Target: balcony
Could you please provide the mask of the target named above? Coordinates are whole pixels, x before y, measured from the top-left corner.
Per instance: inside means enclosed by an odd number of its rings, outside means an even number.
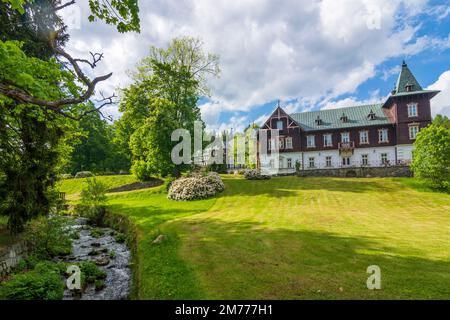
[[[345,153],[349,153],[353,154],[353,150],[355,149],[355,142],[353,141],[349,141],[351,142],[342,142],[338,143],[338,147],[340,154]]]

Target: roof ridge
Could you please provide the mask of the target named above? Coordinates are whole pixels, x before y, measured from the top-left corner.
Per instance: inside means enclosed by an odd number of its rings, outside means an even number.
[[[352,106],[343,107],[326,109],[313,110],[309,111],[299,112],[291,113],[288,115],[302,114],[318,112],[322,112],[330,110],[342,110],[360,107],[378,106],[382,106],[384,104],[382,103],[375,103],[371,104],[364,104]]]

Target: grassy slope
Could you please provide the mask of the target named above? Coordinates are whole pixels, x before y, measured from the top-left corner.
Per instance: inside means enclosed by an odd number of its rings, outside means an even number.
[[[139,228],[138,260],[139,291],[136,298],[158,299],[179,298],[287,298],[291,299],[304,298],[450,298],[450,196],[431,192],[404,179],[349,179],[281,177],[266,181],[247,181],[227,175],[225,181],[227,189],[221,197],[204,201],[176,202],[168,200],[161,187],[150,190],[110,195],[111,210],[130,216]],[[370,291],[366,289],[366,267],[375,264],[381,267],[382,274],[382,291]],[[152,245],[151,241],[160,233],[168,234],[168,240],[159,245]]]
[[[85,189],[86,183],[86,178],[82,178],[78,179],[69,179],[60,181],[57,186],[60,191],[66,193],[69,200],[73,200],[78,198],[79,194],[84,187]],[[98,176],[95,178],[102,182],[106,185],[108,189],[135,182],[138,180],[134,176],[130,175],[117,175],[115,176]]]

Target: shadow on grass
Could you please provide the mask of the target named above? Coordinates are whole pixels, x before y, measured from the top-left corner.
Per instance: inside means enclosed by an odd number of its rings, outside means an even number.
[[[179,256],[176,261],[187,261],[183,265],[186,271],[185,282],[196,286],[196,298],[237,299],[432,299],[450,299],[450,262],[423,258],[423,252],[416,249],[399,249],[378,239],[367,237],[350,237],[324,232],[306,230],[268,229],[256,223],[240,222],[227,222],[209,219],[200,221],[189,218],[169,222],[164,228],[173,234],[179,233],[183,240],[179,253],[172,251]],[[382,273],[382,290],[367,290],[366,281],[369,276],[366,272],[369,265],[379,265]],[[177,288],[180,299],[194,298],[187,291],[182,289],[183,283],[172,281],[170,276],[166,274],[164,278],[169,287]],[[172,258],[159,253],[160,265],[169,265]],[[176,279],[180,279],[179,271],[175,268]]]
[[[342,192],[362,193],[370,191],[378,191],[382,192],[391,191],[395,191],[399,188],[395,185],[389,186],[378,181],[358,178],[334,178],[320,177],[316,178],[312,177],[305,178],[301,177],[274,177],[270,180],[251,181],[243,179],[231,179],[223,178],[226,185],[226,195],[253,196],[263,195],[269,197],[290,197],[298,195],[297,191],[306,190],[318,190]]]

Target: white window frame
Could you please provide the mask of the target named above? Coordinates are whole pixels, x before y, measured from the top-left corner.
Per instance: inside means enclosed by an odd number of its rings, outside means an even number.
[[[315,148],[315,135],[307,135],[307,148]]]
[[[345,166],[350,166],[350,157],[342,157],[342,165]]]
[[[283,120],[277,120],[276,124],[276,128],[279,130],[284,130],[284,125]],[[281,124],[281,129],[279,125],[279,124]]]
[[[387,128],[382,128],[384,129],[379,129],[378,132],[379,143],[388,143],[389,141],[389,133]]]
[[[284,149],[284,138],[280,137],[279,140],[279,147],[280,151],[282,149]]]
[[[381,160],[381,164],[384,165],[388,163],[388,154],[386,153],[382,153],[380,154]]]
[[[293,144],[292,137],[286,137],[285,146],[286,149],[293,149]]]
[[[409,136],[410,140],[415,140],[419,131],[420,131],[420,129],[418,125],[411,125],[413,126],[409,126]],[[412,129],[416,129],[414,131],[414,133]]]
[[[323,143],[324,147],[332,147],[333,143],[332,142],[332,134],[328,134],[330,133],[326,134],[323,134]],[[329,139],[329,140],[327,139],[328,137]],[[330,143],[327,143],[328,142]]]
[[[368,166],[369,162],[368,161],[368,154],[362,154],[361,157],[361,165],[364,166]]]
[[[350,143],[350,132],[341,132],[341,143]],[[348,139],[344,139],[345,136]],[[345,141],[346,140],[348,141]]]
[[[332,156],[326,156],[325,159],[325,166],[328,167],[332,167]]]
[[[407,104],[408,117],[417,117],[418,115],[418,103],[411,103]],[[413,110],[414,110],[414,113],[410,112]]]
[[[307,168],[315,168],[315,158],[313,157],[309,157],[308,159],[308,163],[309,167]]]
[[[369,131],[367,130],[363,130],[359,132],[360,139],[360,143],[361,145],[364,144],[369,144]],[[362,138],[365,137],[365,139]]]
[[[274,160],[272,158],[269,162],[269,167],[273,169],[275,166]]]
[[[291,169],[292,167],[292,159],[291,158],[287,158],[287,168]]]

